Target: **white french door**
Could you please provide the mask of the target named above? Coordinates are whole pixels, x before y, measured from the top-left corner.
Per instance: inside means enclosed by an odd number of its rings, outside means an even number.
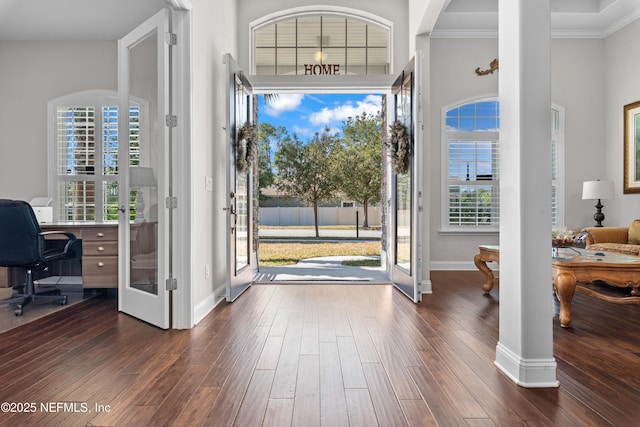
[[[253,110],[253,100],[251,84],[230,54],[226,54],[224,58],[226,64],[228,83],[226,90],[227,96],[226,150],[228,163],[227,186],[227,204],[225,208],[227,215],[227,284],[226,297],[227,301],[233,301],[252,284],[256,265],[256,261],[252,247],[253,237],[253,199],[252,195],[254,190],[252,167],[245,168],[241,166],[247,151],[247,140],[239,137],[241,128],[246,125],[254,123]]]
[[[170,282],[170,223],[171,203],[169,182],[170,176],[170,129],[165,122],[169,110],[169,45],[166,38],[170,31],[170,13],[168,9],[163,9],[118,41],[119,62],[118,87],[120,100],[118,124],[119,146],[119,275],[118,304],[119,310],[156,326],[166,329],[170,327],[169,299],[170,293],[167,289]],[[148,111],[141,115],[139,122],[130,119],[133,107],[133,99],[142,99],[148,103]]]
[[[388,251],[391,281],[396,287],[415,302],[421,301],[420,283],[421,263],[421,217],[421,165],[419,161],[422,155],[421,139],[422,131],[419,116],[420,82],[419,51],[396,79],[392,86],[392,94],[387,105],[387,116],[389,124],[397,121],[403,125],[409,134],[409,165],[406,171],[397,171],[390,160],[387,183],[390,200],[390,214],[388,230]]]

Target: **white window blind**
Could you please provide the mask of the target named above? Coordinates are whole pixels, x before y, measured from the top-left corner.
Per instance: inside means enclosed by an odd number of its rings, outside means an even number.
[[[499,184],[498,161],[498,140],[477,140],[449,139],[449,226],[483,226],[496,227],[499,223]]]
[[[59,196],[57,206],[59,219],[73,221],[71,220],[85,221],[95,219],[95,196],[96,192],[95,177],[96,134],[95,125],[95,108],[91,106],[59,106],[57,110],[56,118],[57,128],[57,161]]]
[[[54,177],[53,193],[56,220],[77,222],[86,221],[118,221],[118,170],[119,166],[118,151],[118,115],[117,98],[115,94],[90,96],[82,93],[75,100],[73,95],[64,98],[65,105],[57,105],[49,110],[54,115],[55,129],[54,136],[55,154]],[[137,166],[141,164],[142,142],[141,125],[142,107],[136,104],[129,109],[129,158],[125,166]],[[88,98],[92,101],[85,104],[81,101]]]
[[[445,112],[445,146],[447,175],[445,179],[446,185],[445,192],[446,196],[443,229],[464,229],[497,230],[499,225],[499,146],[498,142],[499,132],[499,104],[497,100],[485,100],[453,107]]]
[[[564,228],[564,193],[563,188],[564,176],[562,167],[564,158],[564,148],[563,115],[561,108],[551,108],[551,128],[552,172],[552,226],[559,229]]]
[[[499,227],[499,209],[500,205],[499,182],[499,144],[500,110],[499,101],[491,99],[456,106],[444,111],[443,141],[444,145],[443,156],[443,214],[442,226],[443,230],[489,231],[497,231]],[[552,138],[551,142],[552,158],[552,221],[554,227],[561,227],[563,222],[563,175],[561,166],[563,162],[563,118],[562,109],[554,107],[551,111]]]

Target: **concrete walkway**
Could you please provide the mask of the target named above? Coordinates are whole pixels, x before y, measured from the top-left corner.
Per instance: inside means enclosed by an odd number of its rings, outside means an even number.
[[[388,273],[380,267],[358,267],[342,265],[342,260],[353,259],[375,259],[380,257],[350,256],[335,256],[331,257],[321,257],[302,260],[295,265],[276,267],[271,267],[261,266],[253,279],[259,283],[265,283],[277,281],[294,282],[306,281],[319,282],[354,282],[379,283],[389,283]]]

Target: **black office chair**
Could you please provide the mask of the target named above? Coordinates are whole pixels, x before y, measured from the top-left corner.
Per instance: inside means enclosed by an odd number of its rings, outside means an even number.
[[[73,257],[71,246],[77,239],[72,233],[54,231],[42,232],[34,212],[30,205],[25,201],[0,199],[0,266],[7,267],[21,267],[26,268],[26,278],[24,286],[16,286],[17,289],[24,287],[24,291],[0,302],[16,304],[15,316],[21,316],[25,306],[31,302],[41,300],[57,302],[62,305],[66,305],[67,297],[61,294],[59,289],[36,293],[34,284],[33,271],[43,263]],[[46,235],[57,234],[64,235],[62,247],[47,248]]]

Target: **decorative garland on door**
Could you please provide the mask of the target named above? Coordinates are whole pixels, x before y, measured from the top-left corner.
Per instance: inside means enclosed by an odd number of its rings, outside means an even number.
[[[255,155],[257,151],[258,137],[258,130],[256,125],[246,122],[239,130],[235,144],[236,146],[236,168],[239,173],[245,173],[249,170],[253,163]],[[243,139],[246,143],[242,143]]]
[[[392,164],[396,172],[401,174],[406,173],[409,169],[411,154],[411,142],[408,130],[404,124],[396,119],[390,127],[389,135],[385,141],[385,144],[390,153]]]

